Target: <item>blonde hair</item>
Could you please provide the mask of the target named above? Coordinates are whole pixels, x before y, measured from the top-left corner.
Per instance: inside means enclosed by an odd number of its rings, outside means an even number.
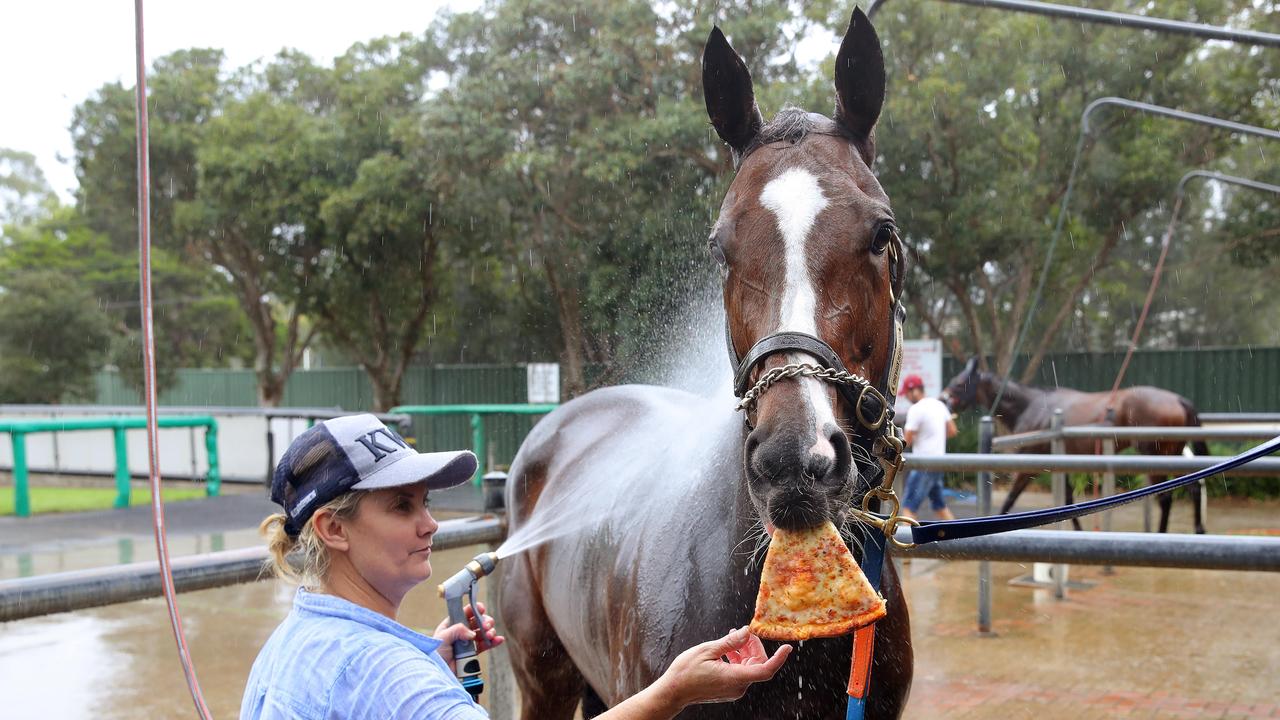
[[[259,533],[266,538],[270,555],[264,565],[264,572],[269,571],[279,578],[295,582],[310,590],[319,590],[328,570],[330,561],[329,551],[314,529],[314,515],[322,510],[330,510],[338,519],[346,519],[354,516],[362,499],[367,495],[367,491],[351,491],[344,494],[317,509],[307,521],[297,537],[291,537],[285,530],[286,516],[282,513],[276,513],[267,517],[259,526]]]

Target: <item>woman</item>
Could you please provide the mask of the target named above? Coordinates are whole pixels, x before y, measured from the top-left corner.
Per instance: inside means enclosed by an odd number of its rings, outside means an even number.
[[[476,457],[469,451],[418,453],[370,414],[329,419],[303,432],[284,453],[272,480],[272,499],[286,511],[269,517],[260,526],[269,543],[275,573],[301,582],[292,611],[271,636],[254,663],[242,703],[241,718],[421,718],[427,720],[478,720],[488,716],[455,679],[451,642],[473,638],[482,652],[503,642],[488,614],[477,620],[468,609],[469,627],[443,621],[430,638],[395,622],[404,595],[431,575],[431,540],[439,526],[427,510],[427,493],[466,482],[476,471]],[[598,717],[608,720],[666,719],[693,703],[728,701],[741,697],[750,684],[773,677],[792,649],[784,644],[769,658],[759,640],[743,628],[683,652],[653,685]],[[285,558],[296,551],[301,566],[296,571]]]

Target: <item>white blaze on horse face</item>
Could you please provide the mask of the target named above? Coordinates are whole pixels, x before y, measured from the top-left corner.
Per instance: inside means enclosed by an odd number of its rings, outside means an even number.
[[[817,298],[808,267],[807,241],[817,217],[828,204],[816,177],[803,169],[794,168],[771,180],[761,194],[761,203],[774,214],[785,245],[785,283],[776,332],[787,331],[800,332],[817,337]],[[814,422],[814,443],[809,452],[835,459],[835,451],[823,429],[837,425],[824,385],[815,378],[799,378]],[[814,362],[811,357],[791,352],[789,362]]]

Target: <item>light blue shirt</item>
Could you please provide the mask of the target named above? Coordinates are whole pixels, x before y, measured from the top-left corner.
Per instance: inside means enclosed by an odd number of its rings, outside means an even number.
[[[473,701],[437,652],[442,642],[418,633],[386,617],[338,597],[298,590],[291,612],[270,637],[253,664],[242,702],[241,720],[275,719],[328,720],[387,720],[405,717],[424,720],[485,720],[488,713]]]

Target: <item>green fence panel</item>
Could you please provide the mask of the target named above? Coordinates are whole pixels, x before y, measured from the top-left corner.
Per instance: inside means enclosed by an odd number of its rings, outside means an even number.
[[[1245,347],[1138,351],[1134,356],[1123,384],[1161,386],[1190,398],[1202,412],[1257,412],[1280,411],[1280,348],[1249,348]],[[525,365],[470,365],[466,366],[414,366],[405,373],[400,401],[403,405],[433,405],[479,403],[520,404],[528,403]],[[366,374],[359,368],[346,367],[294,371],[286,388],[282,404],[287,407],[339,407],[353,412],[373,408],[373,389]],[[208,369],[179,369],[177,385],[159,398],[162,405],[211,406],[257,406],[256,377],[252,370]],[[1123,351],[1096,353],[1055,353],[1045,358],[1033,382],[1039,385],[1069,387],[1085,391],[1108,391],[1123,360]],[[411,435],[423,451],[468,447],[472,439],[467,417],[416,417]],[[490,466],[507,466],[538,417],[500,415],[486,418]],[[138,393],[126,385],[116,372],[100,372],[96,378],[99,405],[136,405],[142,402]],[[943,358],[943,378],[951,378],[963,367],[964,359]],[[1021,361],[1015,367],[1015,378],[1022,365]]]

